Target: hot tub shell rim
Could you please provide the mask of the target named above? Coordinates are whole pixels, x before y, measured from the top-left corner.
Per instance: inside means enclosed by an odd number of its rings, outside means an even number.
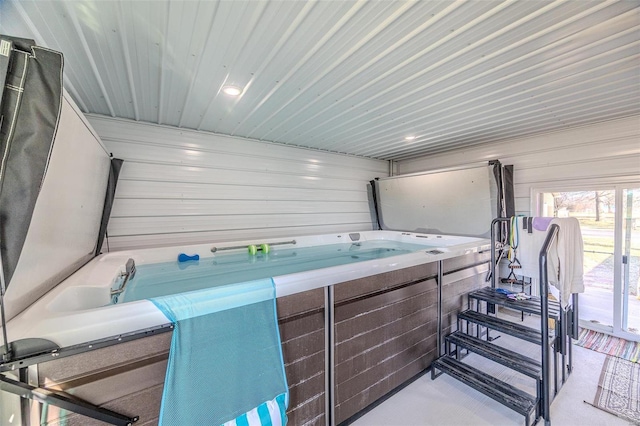
[[[203,253],[203,257],[215,257],[210,251],[213,244],[182,246],[114,252],[100,255],[52,290],[8,323],[7,330],[10,341],[31,337],[46,338],[63,347],[155,327],[168,322],[163,314],[148,300],[135,301],[117,305],[107,305],[110,300],[109,291],[117,275],[123,270],[126,262],[130,257],[141,264],[173,260],[178,253]],[[392,240],[421,244],[430,243],[424,250],[408,254],[273,277],[276,287],[277,298],[356,279],[490,249],[490,240],[480,238],[438,235],[430,235],[390,231],[360,231],[360,241],[373,240]],[[352,242],[348,233],[294,237],[297,247]],[[241,241],[220,243],[218,247],[245,245],[256,242]],[[440,253],[429,253],[435,240],[439,243],[437,248]],[[273,238],[268,243],[291,240],[291,238]],[[69,301],[73,310],[64,309],[64,302]],[[94,301],[96,297],[103,297],[99,302]],[[96,282],[102,285],[87,285]],[[75,291],[75,298],[71,297]]]

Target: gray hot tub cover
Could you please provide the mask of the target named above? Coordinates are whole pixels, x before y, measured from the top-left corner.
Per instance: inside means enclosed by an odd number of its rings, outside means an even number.
[[[6,286],[10,283],[23,247],[35,205],[49,161],[60,114],[63,92],[62,76],[63,58],[62,53],[36,46],[33,40],[0,36],[0,79],[4,88],[0,103],[0,112],[2,119],[0,131],[0,251]]]

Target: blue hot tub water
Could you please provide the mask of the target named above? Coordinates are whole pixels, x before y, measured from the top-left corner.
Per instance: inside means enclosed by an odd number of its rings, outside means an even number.
[[[180,262],[176,261],[160,263],[137,265],[135,277],[127,284],[126,290],[113,303],[121,303],[220,286],[336,266],[389,257],[434,248],[435,246],[423,245],[383,240],[357,242],[296,248],[272,247],[270,252],[251,255],[245,251],[239,251],[219,254],[196,261]]]

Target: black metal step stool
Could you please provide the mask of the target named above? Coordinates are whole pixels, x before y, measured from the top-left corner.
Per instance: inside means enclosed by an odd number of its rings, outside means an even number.
[[[521,312],[540,315],[541,302],[539,297],[531,296],[530,299],[515,301],[509,298],[504,294],[498,292],[490,287],[485,287],[468,294],[469,308],[471,308],[472,300],[476,300],[476,310],[479,310],[478,302],[481,301],[485,302],[489,305],[496,305],[501,306]],[[557,301],[549,300],[549,318],[560,320],[560,306]]]
[[[549,381],[551,377],[551,356],[553,354],[555,393],[559,390],[557,376],[558,351],[562,353],[563,383],[565,378],[565,351],[569,352],[569,373],[571,369],[571,345],[569,340],[568,313],[557,303],[548,299],[547,257],[551,244],[556,240],[559,228],[557,224],[551,224],[539,256],[540,284],[540,298],[533,297],[523,300],[513,300],[495,289],[497,259],[492,249],[491,268],[487,280],[491,279],[491,286],[469,294],[468,309],[458,314],[458,331],[446,337],[446,354],[432,363],[432,379],[443,373],[446,373],[519,413],[525,416],[527,426],[532,420],[531,415],[535,412],[535,420],[542,416],[546,425],[550,425],[550,405],[551,399]],[[531,395],[460,361],[460,352],[464,349],[499,363],[536,380],[536,396]],[[491,342],[489,330],[495,330],[541,346],[540,362],[500,347]],[[496,313],[495,306],[501,306],[521,312],[522,320],[524,313],[537,314],[540,320],[537,329],[490,315]],[[491,223],[491,246],[500,249],[495,240],[497,225],[511,219],[507,218],[497,218]],[[553,319],[556,324],[552,333],[549,329],[549,319]],[[481,327],[486,329],[486,340],[481,339]],[[456,346],[456,358],[452,357],[451,344]],[[517,266],[511,265],[511,277],[516,281],[514,270]],[[486,313],[481,313],[481,301],[486,303]],[[469,334],[470,328],[475,325],[475,337]],[[463,331],[462,323],[466,323],[466,335]],[[472,307],[472,300],[476,301],[474,311]],[[575,328],[573,323],[571,329]]]
[[[433,362],[431,369],[431,376],[432,380],[439,376],[443,372],[488,396],[500,403],[507,406],[525,417],[525,426],[530,426],[531,422],[537,419],[538,415],[539,399],[507,383],[493,377],[475,368],[461,362],[452,357],[444,356]],[[436,373],[437,369],[441,373]]]
[[[551,346],[552,345],[555,354],[560,354],[560,364],[562,367],[562,374],[561,379],[558,374],[558,361],[555,355],[553,356],[554,372],[554,393],[557,393],[566,380],[572,369],[571,341],[568,333],[567,324],[569,319],[566,311],[562,309],[559,302],[554,300],[548,300],[548,318],[554,320],[554,328],[553,333],[549,333]],[[540,315],[541,307],[541,301],[539,297],[533,296],[525,300],[512,300],[505,295],[490,287],[485,287],[468,294],[468,306],[470,311],[473,307],[477,312],[481,311],[480,302],[486,302],[486,312],[491,312],[491,306],[501,306],[509,309],[531,314]],[[509,331],[496,328],[487,327],[487,340],[492,340],[489,334],[489,330],[494,329],[512,335]]]
[[[467,310],[458,314],[458,319],[459,323],[463,321],[487,328],[505,333],[518,338],[538,345],[542,344],[542,334],[540,331],[524,325],[495,317],[490,315],[471,310]],[[480,335],[479,331],[476,335]]]
[[[495,362],[503,365],[520,373],[537,380],[541,379],[541,364],[539,361],[516,352],[496,345],[473,336],[457,331],[445,337],[447,351],[447,355],[452,356],[451,346],[456,346],[456,358],[460,361],[461,353],[460,348],[480,355]]]

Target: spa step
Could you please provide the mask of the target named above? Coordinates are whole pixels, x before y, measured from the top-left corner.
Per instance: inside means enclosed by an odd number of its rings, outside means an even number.
[[[499,331],[513,336],[532,343],[541,344],[542,338],[542,333],[538,330],[525,326],[521,324],[484,314],[471,310],[467,310],[458,314],[458,322],[462,320],[489,328],[489,329]],[[460,326],[457,329],[462,330]]]
[[[449,345],[454,344],[458,349],[458,355],[460,347],[503,365],[513,370],[535,379],[539,379],[541,375],[541,363],[536,360],[489,342],[461,332],[457,331],[444,338]]]
[[[540,315],[541,309],[539,297],[532,296],[530,299],[518,301],[511,300],[504,294],[498,292],[490,287],[484,287],[484,288],[474,291],[468,294],[469,299],[474,299],[488,303],[527,313]],[[548,300],[549,317],[558,320],[560,316],[560,307],[557,301]]]
[[[448,356],[443,356],[432,363],[431,370],[431,377],[433,381],[439,374],[434,373],[436,369],[447,374],[498,402],[525,416],[525,425],[530,425],[532,420],[535,420],[536,409],[538,404],[537,398],[509,384],[487,374],[477,369]]]

